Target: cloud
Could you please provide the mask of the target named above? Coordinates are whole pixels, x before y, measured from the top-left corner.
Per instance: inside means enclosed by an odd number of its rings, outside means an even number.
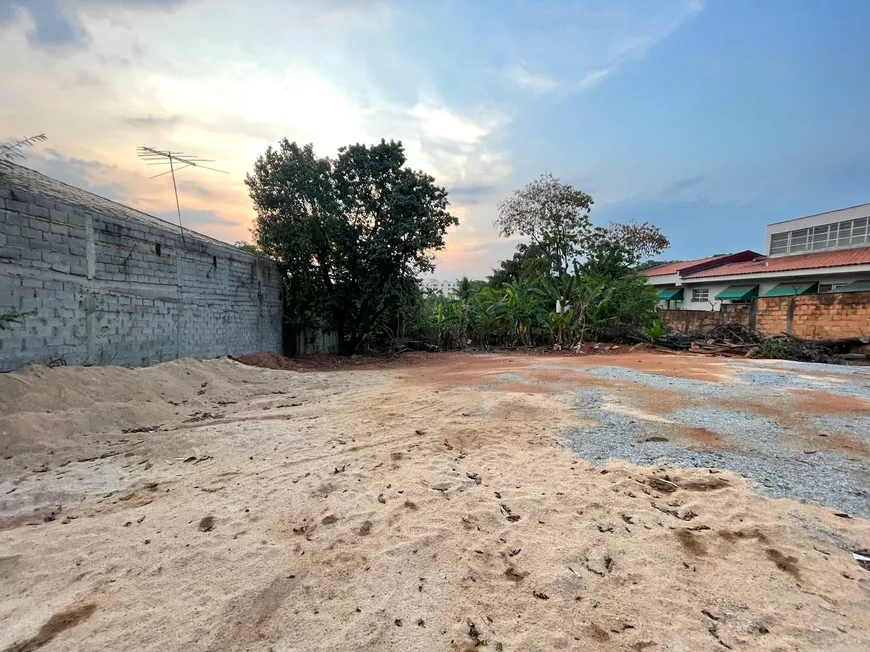
[[[182,4],[188,0],[0,0],[0,25],[13,22],[15,14],[24,14],[32,24],[27,33],[28,42],[35,47],[44,48],[83,48],[88,46],[91,40],[90,34],[82,22],[78,11],[105,6],[116,9],[120,7],[134,9],[169,9]]]
[[[513,7],[520,14],[503,27],[496,17],[488,35],[495,49],[505,43],[513,43],[508,60],[516,61],[502,69],[502,76],[518,88],[538,95],[556,93],[565,96],[590,90],[624,66],[646,57],[653,48],[704,8],[698,0],[662,0],[629,9],[616,3],[552,3],[545,11],[532,4],[524,8]],[[523,29],[524,37],[518,40],[515,33],[518,28]]]
[[[13,23],[18,15],[30,18],[31,25],[26,33],[28,41],[33,46],[44,47],[82,46],[88,43],[88,33],[70,11],[70,3],[61,4],[60,0],[44,0],[26,3],[21,0],[0,0],[0,24]]]
[[[449,190],[449,194],[451,202],[464,206],[473,206],[498,196],[502,191],[501,185],[495,184],[464,185],[452,186]]]
[[[178,115],[164,116],[157,116],[147,115],[149,116],[128,117],[124,118],[124,122],[135,127],[145,127],[149,128],[156,127],[172,127],[179,126],[185,119]]]
[[[556,80],[543,74],[537,74],[530,71],[522,64],[517,63],[509,65],[505,68],[503,74],[507,81],[514,85],[537,95],[551,92],[557,88],[559,84]]]
[[[229,227],[236,228],[239,223],[222,215],[211,209],[189,209],[182,207],[181,214],[183,228],[194,230],[198,230],[204,227],[216,226],[221,227]],[[178,224],[178,215],[177,210],[158,212],[156,216],[174,224]]]
[[[681,179],[668,185],[660,190],[655,196],[656,201],[671,201],[683,198],[686,192],[696,188],[706,180],[706,175],[697,175],[690,177]]]
[[[123,184],[116,182],[112,178],[117,171],[117,166],[108,165],[97,161],[65,156],[57,150],[49,147],[42,151],[36,149],[27,151],[25,160],[20,162],[25,166],[30,167],[54,179],[116,201],[124,201],[129,195]]]
[[[93,87],[91,88],[105,86],[106,82],[100,77],[86,70],[80,70],[75,78],[75,85],[83,87]]]
[[[613,72],[613,68],[604,68],[587,73],[575,86],[575,91],[584,91],[593,87],[602,81]]]
[[[496,116],[488,117],[478,120],[464,116],[435,101],[423,101],[416,104],[407,111],[408,115],[415,119],[417,125],[424,137],[443,142],[448,142],[466,145],[476,145],[498,125],[501,120]]]

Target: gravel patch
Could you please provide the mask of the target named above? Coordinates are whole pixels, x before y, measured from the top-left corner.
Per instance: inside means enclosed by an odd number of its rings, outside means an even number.
[[[854,461],[838,453],[820,452],[810,455],[787,447],[789,431],[756,414],[718,408],[687,408],[677,410],[664,418],[692,427],[700,427],[723,436],[729,448],[725,450],[698,449],[669,441],[644,441],[649,438],[669,438],[670,424],[643,420],[602,408],[607,393],[596,388],[576,392],[572,403],[583,418],[598,421],[596,426],[568,428],[559,435],[562,442],[576,454],[596,464],[619,459],[646,466],[670,465],[688,467],[727,469],[760,482],[759,493],[778,498],[789,498],[818,503],[839,511],[870,518],[870,481],[864,460]],[[650,386],[686,391],[699,395],[720,398],[734,398],[748,391],[757,392],[757,383],[750,383],[750,387],[732,384],[719,384],[659,376],[617,367],[606,367],[594,370],[599,377],[628,380]],[[870,432],[867,421],[846,417],[832,417],[829,423]],[[764,381],[780,380],[779,390],[790,387],[788,376],[774,373]]]
[[[866,416],[860,416],[852,417],[848,416],[832,415],[833,416],[815,417],[809,422],[811,427],[827,434],[832,433],[841,434],[853,439],[862,441],[870,444],[870,417]]]
[[[773,421],[754,413],[747,413],[721,407],[694,407],[679,409],[665,417],[691,427],[702,428],[726,437],[731,444],[738,444],[739,448],[761,454],[769,454],[774,452],[772,447],[782,447],[780,437],[788,437],[788,432]]]
[[[686,379],[660,375],[652,374],[623,367],[608,366],[581,370],[577,372],[609,380],[625,381],[638,383],[648,387],[678,391],[711,398],[728,398],[734,390],[726,384]]]
[[[828,373],[832,374],[864,376],[870,379],[870,367],[862,366],[853,366],[780,360],[766,360],[756,362],[730,361],[728,365],[737,366],[742,366],[757,369],[761,367],[774,367],[790,371],[803,371],[817,373]]]
[[[735,377],[736,382],[723,383],[693,380],[653,374],[622,367],[604,367],[582,370],[582,373],[605,379],[635,382],[649,387],[686,392],[696,396],[719,399],[756,395],[759,390],[764,390],[767,395],[785,396],[791,389],[821,390],[837,395],[861,398],[870,400],[870,378],[856,376],[853,380],[831,379],[820,377],[803,377],[761,369],[757,366],[750,366],[745,364],[731,365],[736,372]],[[817,365],[824,367],[840,368],[833,365]]]
[[[850,380],[800,376],[760,370],[755,368],[748,370],[738,370],[738,377],[742,383],[747,383],[756,390],[761,389],[777,391],[797,389],[822,391],[841,396],[853,397],[870,400],[870,383],[859,377]]]

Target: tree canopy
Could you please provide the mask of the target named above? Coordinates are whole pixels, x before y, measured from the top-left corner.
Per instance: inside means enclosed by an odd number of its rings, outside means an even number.
[[[499,204],[495,223],[500,235],[507,237],[517,234],[527,236],[531,242],[518,245],[517,251],[511,260],[503,261],[499,270],[494,270],[489,283],[494,287],[499,287],[506,282],[516,281],[529,273],[551,273],[560,277],[568,274],[571,268],[596,276],[611,276],[617,279],[632,270],[642,258],[659,254],[669,246],[669,240],[658,228],[648,222],[610,223],[603,227],[593,227],[589,216],[593,200],[591,196],[546,173]]]
[[[245,178],[257,214],[254,233],[259,250],[278,261],[287,272],[285,293],[288,316],[297,324],[325,326],[338,330],[342,352],[352,353],[387,313],[398,309],[409,290],[416,290],[419,275],[434,269],[432,253],[443,248],[445,231],[459,221],[448,212],[447,191],[426,174],[405,167],[406,159],[402,143],[391,141],[369,146],[357,144],[341,148],[336,158],[317,157],[311,144],[300,147],[284,138],[277,149],[270,147],[255,163],[253,172]]]
[[[561,274],[567,273],[570,263],[581,251],[592,229],[589,214],[593,201],[590,196],[568,184],[564,184],[551,174],[546,173],[498,204],[498,216],[495,223],[501,236],[508,237],[517,234],[529,237],[532,243],[537,246],[556,271]]]
[[[536,244],[521,243],[516,246],[516,251],[512,258],[501,261],[499,268],[494,270],[488,279],[488,285],[494,288],[499,288],[508,283],[514,283],[524,278],[536,278],[551,272],[551,264],[542,248]]]

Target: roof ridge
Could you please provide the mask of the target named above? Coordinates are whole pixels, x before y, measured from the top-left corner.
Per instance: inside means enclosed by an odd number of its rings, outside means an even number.
[[[149,224],[179,234],[188,235],[225,246],[234,246],[233,244],[178,225],[159,217],[103,196],[56,179],[29,167],[10,162],[3,167],[6,171],[2,178],[2,184],[12,189],[50,197],[58,201],[85,209],[104,213]],[[35,183],[37,187],[32,187],[29,183]],[[93,197],[91,203],[86,200]]]
[[[862,247],[803,253],[786,256],[772,257],[766,257],[761,260],[729,263],[721,266],[696,272],[682,277],[688,280],[694,279],[771,273],[804,270],[819,268],[847,267],[854,265],[870,265],[870,245]]]

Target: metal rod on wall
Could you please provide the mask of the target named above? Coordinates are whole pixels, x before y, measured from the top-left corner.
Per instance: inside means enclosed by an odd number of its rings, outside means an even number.
[[[185,155],[167,150],[160,150],[145,146],[137,147],[137,155],[149,165],[164,165],[168,163],[170,170],[150,177],[156,178],[170,173],[172,179],[178,218],[178,224],[180,229],[183,245],[186,245],[175,172],[190,167],[197,167],[229,175],[229,172],[202,165],[203,162],[213,162],[213,159],[206,159],[192,155]],[[179,162],[184,164],[176,169],[175,162]]]

